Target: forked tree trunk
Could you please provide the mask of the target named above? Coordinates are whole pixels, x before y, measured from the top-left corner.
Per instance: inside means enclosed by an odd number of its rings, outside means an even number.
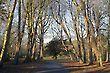
[[[32,52],[32,48],[31,50],[32,44],[32,10],[31,12],[32,8],[31,10],[32,5],[32,1],[28,0],[30,1],[27,1],[27,7],[28,11],[27,14],[27,20],[28,30],[27,28],[28,32],[28,39],[27,50],[28,48],[26,57],[25,59],[24,62],[25,63],[33,61],[31,60]]]
[[[90,28],[89,23],[86,17],[87,17],[88,14],[89,16],[89,10],[87,10],[87,13],[86,10],[86,6],[85,1],[79,0],[80,3],[82,8],[83,8],[82,12],[84,17],[85,26],[86,32],[87,42],[89,46],[89,57],[90,61],[89,64],[93,64],[93,59],[92,50],[91,41],[91,37],[90,36],[92,35],[89,35],[93,33],[89,31]],[[91,31],[93,30],[92,28]],[[88,5],[87,8],[88,9]],[[76,4],[76,1],[75,2]]]
[[[81,39],[79,32],[79,14],[77,6],[75,6],[77,15],[76,17],[77,21],[77,25],[74,23],[73,16],[72,17],[74,28],[76,33],[78,46],[79,50],[79,56],[81,59],[81,61],[83,61],[82,57],[81,44],[80,38]]]

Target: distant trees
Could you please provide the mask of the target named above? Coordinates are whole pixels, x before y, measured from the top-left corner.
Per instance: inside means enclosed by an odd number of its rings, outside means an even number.
[[[46,46],[46,53],[51,56],[53,56],[54,59],[57,59],[57,57],[60,53],[62,51],[63,45],[61,45],[61,40],[60,40],[56,38],[55,38],[49,42]]]

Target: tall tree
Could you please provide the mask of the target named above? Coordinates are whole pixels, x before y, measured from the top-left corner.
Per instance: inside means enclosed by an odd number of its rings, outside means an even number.
[[[24,62],[27,63],[27,62],[31,62],[32,48],[31,50],[32,40],[32,1],[34,0],[30,1],[32,0],[27,0],[27,24],[28,28],[27,26],[28,33],[28,37],[27,50],[27,54]]]
[[[18,5],[18,14],[19,18],[18,21],[18,32],[16,45],[16,50],[15,61],[15,65],[16,63],[17,65],[18,61],[19,52],[21,44],[20,43],[21,39],[20,32],[21,20],[21,0],[19,0]]]
[[[10,39],[10,35],[12,24],[14,13],[15,8],[16,6],[17,0],[14,0],[13,2],[12,9],[10,13],[10,17],[9,15],[8,20],[7,27],[4,38],[3,47],[1,51],[0,58],[0,64],[3,64],[3,58],[6,54],[7,46],[8,45],[10,40],[8,39]]]
[[[110,1],[108,0],[107,0],[108,4],[108,11],[107,9],[108,13],[108,17],[109,21],[108,26],[108,53],[107,60],[105,61],[110,62],[110,11],[109,13],[110,9]]]

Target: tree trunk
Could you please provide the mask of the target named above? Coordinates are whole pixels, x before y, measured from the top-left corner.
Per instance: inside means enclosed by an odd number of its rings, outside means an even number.
[[[97,37],[98,37],[97,41],[98,39],[97,47],[99,51],[100,52],[98,56],[98,60],[99,66],[103,66],[102,63],[102,54],[100,46],[101,48],[101,38],[100,37],[102,36],[98,35]]]
[[[13,3],[11,12],[9,17],[8,20],[7,26],[4,38],[3,47],[1,51],[0,58],[0,64],[4,63],[3,62],[2,60],[3,60],[4,55],[6,55],[5,51],[7,50],[7,45],[8,45],[10,40],[8,39],[10,39],[10,35],[12,24],[14,13],[15,8],[16,6],[17,0],[14,0]]]
[[[31,35],[32,31],[31,20],[31,12],[29,11],[31,11],[30,7],[30,3],[28,1],[27,3],[27,10],[28,8],[27,15],[27,22],[28,28],[27,26],[28,33],[28,37],[27,50],[28,48],[27,52],[26,59],[25,57],[24,63],[31,62],[31,52],[32,54],[31,50],[31,46],[32,42],[31,38],[32,34]]]
[[[107,53],[107,57],[106,61],[109,62],[110,62],[110,2],[109,0],[108,9],[108,14],[109,18],[108,31],[108,48]]]
[[[89,36],[88,35],[87,40],[89,47],[89,56],[90,62],[89,60],[89,65],[92,65],[93,63],[93,56],[91,43],[92,38]],[[90,34],[89,33],[89,35],[90,35]]]
[[[44,33],[42,29],[43,29],[42,25],[43,26],[41,22],[42,27],[41,25],[41,32],[40,45],[40,57],[42,60],[43,56],[43,46],[44,40],[43,39]]]
[[[81,23],[81,37],[82,35],[81,40],[82,45],[84,56],[84,63],[86,63],[86,55],[85,44],[84,46],[85,43],[83,37],[82,25]]]
[[[18,12],[19,16],[18,27],[18,33],[16,45],[16,51],[15,60],[15,64],[17,64],[18,63],[19,53],[20,48],[21,44],[21,38],[20,34],[21,36],[20,32],[21,20],[21,0],[19,0],[19,4],[17,5],[19,5]]]
[[[78,31],[79,27],[79,22],[78,24],[79,20],[78,11],[76,5],[75,8],[76,6],[77,19],[77,25],[75,24],[75,20],[74,22],[72,11],[71,13],[73,24],[73,25],[77,39],[77,43],[79,51],[79,55],[78,55],[80,59],[80,63],[82,63],[82,56],[81,49],[80,42],[79,29]]]
[[[108,62],[110,62],[110,20],[109,18],[109,22],[108,33]],[[110,19],[110,16],[109,17]]]
[[[89,23],[86,17],[89,15],[89,10],[87,10],[87,12],[86,12],[86,4],[85,4],[85,1],[81,1],[81,0],[78,1],[80,2],[82,9],[80,8],[81,11],[82,11],[84,18],[84,22],[85,22],[86,36],[87,37],[87,42],[89,46],[89,55],[90,57],[89,58],[90,58],[90,63],[89,64],[93,64],[93,57],[92,57],[92,46],[91,46],[91,41],[90,40],[91,38],[90,38],[90,32],[89,29],[90,29]],[[93,32],[93,29],[91,29],[91,34],[94,34],[92,33]],[[75,0],[75,2],[77,4],[76,0]],[[87,9],[88,9],[88,6],[87,6]],[[88,12],[88,13],[87,13]]]

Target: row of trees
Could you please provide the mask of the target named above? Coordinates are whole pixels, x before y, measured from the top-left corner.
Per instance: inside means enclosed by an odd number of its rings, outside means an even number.
[[[38,51],[39,49],[38,55],[38,59],[42,59],[43,58],[43,54],[44,48],[43,49],[44,39],[44,35],[45,35],[47,31],[52,31],[57,34],[62,41],[62,43],[61,43],[64,47],[64,49],[68,52],[71,59],[74,58],[80,62],[87,63],[85,62],[89,61],[89,64],[93,64],[94,58],[95,58],[99,65],[102,66],[103,56],[104,50],[106,53],[106,61],[109,62],[110,60],[109,56],[110,54],[110,21],[109,19],[110,15],[109,10],[110,4],[109,0],[104,1],[102,0],[54,0],[9,0],[11,1],[5,0],[1,0],[0,3],[0,7],[1,9],[0,14],[1,22],[0,20],[1,25],[0,27],[4,26],[7,28],[1,30],[1,34],[4,35],[0,56],[0,63],[3,64],[7,59],[9,46],[12,46],[11,42],[13,43],[10,36],[15,35],[16,42],[15,46],[16,50],[15,51],[15,55],[14,59],[16,65],[19,61],[19,57],[20,51],[23,46],[22,46],[24,38],[26,40],[27,40],[27,50],[26,57],[24,61],[25,63],[30,62],[35,60],[36,54],[36,47],[39,47]],[[66,35],[66,37],[70,45],[73,46],[69,50],[64,41],[63,35]],[[73,35],[77,36],[76,37],[77,45],[78,47],[76,48],[73,41],[74,37],[70,37]],[[101,38],[106,38],[105,42],[103,44],[103,39]],[[13,33],[14,28],[17,30]],[[17,14],[18,18],[15,18]],[[16,20],[18,20],[17,23],[16,22],[15,24]],[[3,32],[5,29],[5,33]],[[50,28],[48,27],[53,26]],[[17,27],[13,27],[14,26],[15,26]]]

